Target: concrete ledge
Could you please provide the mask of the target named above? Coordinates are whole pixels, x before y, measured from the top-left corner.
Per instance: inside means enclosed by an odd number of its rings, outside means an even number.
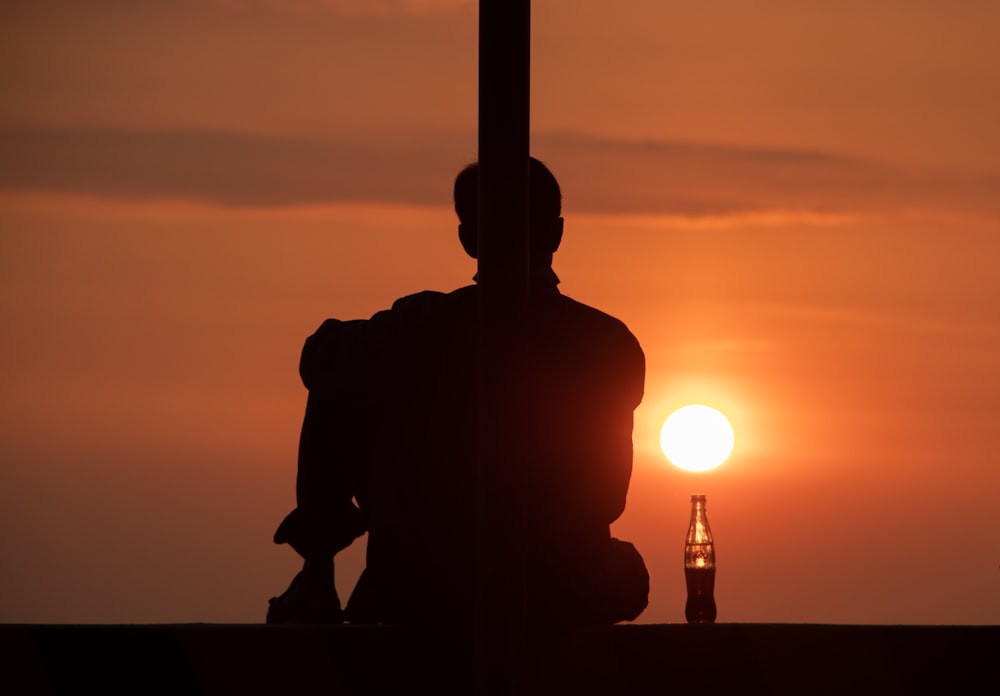
[[[9,625],[0,625],[0,651],[7,694],[237,694],[315,692],[346,694],[419,693],[473,693],[472,646],[470,638],[397,627],[336,625],[293,626],[192,624],[172,625]],[[572,694],[657,694],[697,689],[698,694],[928,694],[987,693],[1000,682],[1000,626],[865,626],[789,624],[643,625],[639,624],[580,631],[540,638],[531,651],[533,662],[521,693]]]

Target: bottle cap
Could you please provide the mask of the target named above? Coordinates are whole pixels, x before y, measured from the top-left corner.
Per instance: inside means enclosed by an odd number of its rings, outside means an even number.
[[[700,502],[704,503],[707,497],[703,494],[700,495],[692,495],[691,498],[691,503]]]

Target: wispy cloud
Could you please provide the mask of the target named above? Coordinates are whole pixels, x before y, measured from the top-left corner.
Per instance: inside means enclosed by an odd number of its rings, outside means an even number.
[[[237,206],[273,206],[337,202],[362,202],[449,205],[451,179],[476,154],[474,133],[414,137],[393,142],[310,139],[200,130],[166,131],[8,128],[0,130],[0,188],[87,194],[132,199],[183,198]],[[1000,173],[915,172],[820,151],[756,148],[701,143],[609,140],[574,134],[537,134],[532,141],[535,154],[550,164],[563,186],[567,211],[614,214],[708,216],[796,211],[803,214],[836,215],[867,213],[950,212],[999,216]]]
[[[698,356],[704,356],[708,354],[733,354],[744,355],[748,353],[773,352],[777,347],[776,342],[760,339],[728,338],[726,339],[689,341],[680,343],[676,349]]]
[[[148,132],[98,129],[44,130],[0,130],[0,188],[78,193],[133,199],[183,198],[240,206],[276,206],[343,201],[448,204],[450,192],[446,184],[464,162],[447,146],[441,147],[431,139],[402,148],[383,148],[371,145],[207,131]]]
[[[994,313],[981,313],[969,318],[961,316],[945,316],[927,312],[915,313],[840,306],[821,306],[798,304],[761,304],[754,308],[760,313],[794,320],[839,327],[869,334],[889,330],[897,333],[924,336],[935,335],[948,337],[960,341],[955,348],[966,345],[970,339],[981,338],[1000,339],[1000,327],[996,326]]]
[[[869,212],[943,211],[998,215],[1000,207],[993,193],[1000,184],[1000,172],[982,173],[917,172],[819,150],[748,147],[707,143],[615,140],[566,133],[546,135],[535,140],[536,153],[558,163],[558,176],[577,203],[588,210],[697,216],[756,213],[775,211],[840,215]]]
[[[474,6],[477,0],[188,0],[192,2],[203,2],[214,6],[236,10],[243,9],[261,10],[299,14],[333,14],[354,16],[367,15],[381,16],[402,14],[415,15],[454,10],[464,6]]]

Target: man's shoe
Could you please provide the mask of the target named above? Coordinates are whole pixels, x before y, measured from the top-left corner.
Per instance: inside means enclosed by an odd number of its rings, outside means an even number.
[[[315,598],[307,598],[304,589],[303,573],[299,572],[282,595],[270,598],[266,619],[266,624],[314,624],[343,623],[344,614],[335,590],[331,588],[331,594],[319,601]]]

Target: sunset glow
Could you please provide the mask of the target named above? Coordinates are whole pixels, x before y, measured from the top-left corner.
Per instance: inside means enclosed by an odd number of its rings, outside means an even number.
[[[642,623],[682,621],[684,588],[679,554],[692,492],[710,496],[713,534],[727,561],[719,568],[720,616],[737,623],[999,624],[1000,472],[1000,89],[1000,3],[928,0],[888,3],[696,3],[673,0],[547,0],[532,4],[530,145],[562,184],[565,235],[553,262],[562,293],[622,320],[645,354],[645,391],[634,417],[628,501],[611,534],[635,544],[649,568],[651,600]],[[326,318],[365,319],[405,294],[466,286],[478,271],[458,242],[451,187],[456,173],[477,157],[478,17],[476,0],[93,2],[38,0],[0,3],[4,58],[0,63],[0,349],[0,508],[6,516],[0,543],[0,622],[261,622],[270,597],[285,590],[301,559],[271,536],[295,502],[297,447],[306,394],[297,369],[303,342]],[[732,421],[735,448],[725,460],[727,435],[707,435],[690,456],[695,463],[725,459],[723,466],[694,474],[666,461],[658,441],[667,415],[686,404],[710,404]],[[365,562],[360,542],[337,556],[337,583],[344,599]],[[876,527],[890,534],[876,565],[858,562],[857,542]],[[773,552],[776,538],[797,552],[777,582]],[[941,559],[943,550],[968,562],[960,573]],[[962,500],[962,515],[939,513],[952,500]]]

